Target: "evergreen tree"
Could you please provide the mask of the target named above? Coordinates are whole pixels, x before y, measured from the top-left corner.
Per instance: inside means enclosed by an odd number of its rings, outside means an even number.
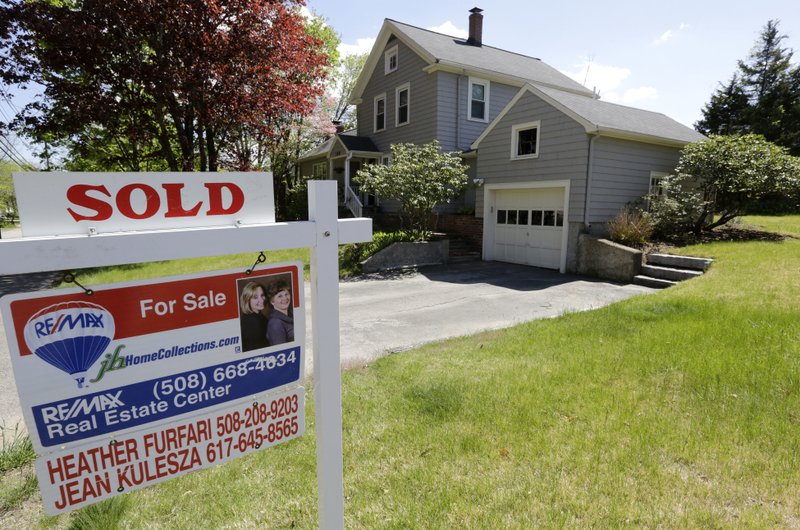
[[[779,21],[770,19],[762,30],[759,38],[746,59],[738,62],[738,70],[728,84],[720,87],[703,110],[703,118],[695,124],[696,129],[705,134],[743,134],[750,133],[761,134],[768,140],[789,148],[793,155],[800,154],[800,68],[792,65],[793,51],[782,45],[787,35],[781,35],[778,28]]]
[[[695,124],[695,129],[704,134],[746,134],[751,130],[746,120],[750,110],[748,97],[743,88],[740,80],[735,73],[727,85],[721,85],[703,110],[703,118]]]

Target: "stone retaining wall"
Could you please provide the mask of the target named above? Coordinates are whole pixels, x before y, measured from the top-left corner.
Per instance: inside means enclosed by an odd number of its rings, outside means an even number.
[[[586,234],[581,234],[578,239],[578,246],[577,269],[578,274],[597,277],[622,282],[632,282],[633,278],[640,274],[642,265],[642,252],[610,241]]]

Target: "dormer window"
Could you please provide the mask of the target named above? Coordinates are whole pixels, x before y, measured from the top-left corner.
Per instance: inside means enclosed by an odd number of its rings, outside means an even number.
[[[388,74],[397,70],[398,66],[398,47],[394,46],[385,52],[385,74]]]
[[[468,119],[474,121],[488,122],[489,85],[489,81],[475,78],[469,78],[469,88],[468,95],[469,99],[468,106]]]

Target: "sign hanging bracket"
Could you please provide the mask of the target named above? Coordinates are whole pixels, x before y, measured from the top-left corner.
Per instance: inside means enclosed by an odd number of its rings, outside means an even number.
[[[260,251],[260,252],[251,268],[245,270],[246,275],[251,275],[255,269],[257,265],[266,261],[266,256],[264,252],[265,251]]]
[[[84,290],[84,291],[88,297],[94,294],[94,290],[86,287],[77,281],[75,274],[69,271],[64,273],[63,280],[66,283],[73,283],[77,286]]]

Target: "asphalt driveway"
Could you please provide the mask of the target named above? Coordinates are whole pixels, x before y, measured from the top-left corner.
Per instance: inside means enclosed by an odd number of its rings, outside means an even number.
[[[633,285],[621,285],[534,268],[496,262],[477,262],[446,266],[426,268],[420,271],[370,275],[340,284],[340,319],[342,367],[362,365],[389,353],[409,349],[424,343],[504,327],[531,320],[557,316],[565,312],[582,311],[600,307],[635,295],[649,293],[651,289]],[[0,331],[0,425],[11,427],[22,420],[4,330]],[[0,277],[0,294],[39,289],[46,286],[47,275],[26,275],[18,277]],[[306,374],[311,374],[311,329],[307,333],[309,346]]]

